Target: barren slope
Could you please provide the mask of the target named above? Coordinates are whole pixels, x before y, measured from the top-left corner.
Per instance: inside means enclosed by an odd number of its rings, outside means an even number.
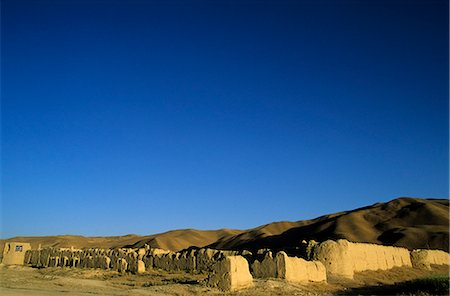
[[[16,237],[0,241],[0,250],[3,250],[5,241],[14,241],[31,243],[32,248],[38,248],[39,244],[43,247],[62,247],[89,248],[108,248],[131,247],[141,247],[147,244],[151,247],[177,251],[191,247],[204,247],[224,237],[230,237],[242,232],[242,230],[231,230],[227,229],[213,230],[202,230],[185,229],[181,230],[176,230],[154,235],[144,236],[140,236],[132,234],[123,236],[97,237],[89,237],[70,235],[31,237]]]
[[[449,199],[440,199],[401,198],[385,203],[380,203],[354,210],[327,215],[311,220],[303,220],[295,222],[275,222],[247,230],[231,230],[227,229],[213,230],[197,230],[189,229],[169,231],[164,233],[146,236],[131,235],[110,237],[88,237],[67,235],[61,236],[35,237],[17,237],[6,240],[11,241],[31,242],[33,248],[37,248],[38,244],[44,246],[86,248],[93,247],[104,248],[125,247],[141,247],[145,244],[155,247],[177,251],[191,247],[202,247],[207,246],[220,249],[256,249],[268,247],[286,249],[298,247],[303,239],[313,239],[320,241],[331,239],[345,238],[355,242],[364,242],[402,246],[412,249],[417,248],[436,248],[448,251],[449,237]],[[5,240],[1,240],[0,245],[1,251]]]
[[[155,235],[147,236],[132,244],[126,246],[135,248],[142,247],[147,244],[151,247],[177,251],[191,247],[204,247],[226,237],[232,237],[244,231],[241,230],[219,229],[220,230],[203,230],[185,229],[181,230],[175,230]]]
[[[272,235],[265,235],[262,230],[273,224],[271,224],[245,232],[236,236],[222,240],[210,245],[210,247],[224,249],[232,249],[285,248],[296,248],[303,239],[307,240],[312,239],[319,241],[344,238],[354,242],[362,242],[401,246],[412,249],[419,248],[434,248],[448,251],[449,237],[449,200],[441,199],[399,198],[386,203],[380,203],[354,210],[320,217],[312,220],[294,222],[291,227],[280,234]]]

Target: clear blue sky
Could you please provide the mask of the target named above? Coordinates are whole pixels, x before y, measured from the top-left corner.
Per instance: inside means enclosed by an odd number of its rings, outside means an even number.
[[[3,0],[1,29],[2,153],[2,236],[71,234],[96,235],[150,234],[178,228],[214,229],[222,227],[244,229],[279,220],[300,220],[389,200],[402,196],[448,198],[448,109],[448,1],[208,1],[18,0]]]

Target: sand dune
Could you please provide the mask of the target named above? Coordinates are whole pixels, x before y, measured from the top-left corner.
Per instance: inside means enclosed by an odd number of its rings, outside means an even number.
[[[279,249],[288,249],[298,247],[303,239],[313,239],[319,241],[330,239],[344,238],[354,242],[363,242],[402,246],[412,249],[417,248],[434,248],[449,251],[449,199],[399,198],[386,203],[379,203],[359,209],[327,215],[311,220],[302,220],[294,222],[275,222],[247,230],[232,230],[228,229],[212,230],[196,230],[192,229],[176,230],[154,235],[144,236],[132,235],[108,237],[87,237],[70,235],[39,237],[16,237],[5,241],[15,241],[30,242],[35,249],[39,243],[43,246],[87,248],[92,247],[106,248],[123,247],[141,247],[145,244],[155,247],[177,251],[191,247],[208,247],[222,249],[257,249],[266,247]],[[3,249],[4,239],[0,243],[0,248]]]

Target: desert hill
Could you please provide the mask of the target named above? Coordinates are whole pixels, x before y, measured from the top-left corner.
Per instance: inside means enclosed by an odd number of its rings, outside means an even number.
[[[167,232],[160,234],[148,236],[132,244],[126,245],[126,247],[130,247],[137,248],[142,247],[147,244],[152,247],[177,251],[191,247],[205,247],[219,240],[222,240],[226,238],[231,237],[243,232],[242,230],[221,229],[217,230],[204,230],[184,229],[182,230],[176,230]]]
[[[303,239],[307,240],[312,239],[319,241],[343,238],[355,242],[363,242],[406,247],[410,249],[421,248],[427,248],[440,249],[448,251],[449,247],[449,200],[442,199],[399,198],[386,203],[378,203],[371,206],[324,216],[310,220],[305,220],[292,223],[283,222],[287,229],[276,234],[270,231],[273,227],[274,223],[262,226],[214,243],[208,247],[222,249],[252,249],[265,248],[284,249],[297,247]]]
[[[131,244],[143,238],[141,236],[131,234],[129,235],[121,236],[99,237],[87,237],[76,235],[41,236],[29,237],[20,236],[0,241],[0,247],[2,251],[6,241],[26,242],[30,243],[33,249],[38,248],[39,244],[43,247],[56,247],[61,248],[74,246],[72,247],[77,248],[112,248],[117,247],[121,245]]]
[[[61,236],[33,237],[16,237],[0,241],[1,250],[5,241],[15,241],[30,242],[35,249],[40,243],[42,246],[88,248],[93,247],[104,248],[127,247],[141,247],[145,244],[155,247],[177,251],[192,247],[208,247],[220,249],[257,249],[261,248],[290,249],[298,247],[301,241],[312,239],[319,241],[343,238],[356,242],[363,242],[401,246],[411,249],[420,248],[434,248],[449,251],[449,199],[398,198],[385,203],[379,203],[358,209],[326,215],[310,220],[302,220],[294,222],[275,222],[247,230],[232,230],[228,229],[212,230],[196,230],[192,229],[176,230],[154,235],[144,236],[133,235],[106,237],[88,237],[68,235]]]
[[[137,248],[142,247],[146,244],[150,245],[151,247],[177,251],[191,247],[204,247],[226,237],[230,237],[242,232],[242,230],[231,230],[227,229],[213,230],[205,230],[181,229],[153,235],[145,236],[141,236],[133,234],[122,236],[96,237],[87,237],[75,235],[45,236],[27,237],[20,236],[4,240],[0,240],[0,250],[3,250],[5,241],[15,241],[31,243],[32,248],[45,247],[56,247],[61,248],[73,246],[75,248],[111,248],[130,247]]]

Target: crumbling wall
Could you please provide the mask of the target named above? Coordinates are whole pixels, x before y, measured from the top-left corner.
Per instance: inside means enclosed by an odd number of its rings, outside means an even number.
[[[237,251],[222,251],[210,249],[188,250],[176,253],[159,249],[144,248],[138,249],[120,248],[122,249],[86,249],[82,250],[74,249],[60,249],[52,247],[35,250],[30,250],[24,253],[24,260],[25,264],[36,267],[68,267],[109,269],[123,272],[128,271],[134,273],[141,273],[154,268],[169,271],[174,271],[181,270],[190,272],[198,270],[199,271],[210,272],[214,264],[221,258],[226,255],[232,255],[237,254]]]
[[[248,262],[244,257],[240,256],[224,256],[217,262],[214,265],[212,273],[208,279],[208,284],[213,287],[217,287],[222,290],[227,291],[235,291],[243,289],[253,287],[253,279],[251,274],[250,274]]]
[[[163,254],[159,254],[155,256],[154,255],[153,264],[154,268],[166,270],[169,270],[167,271],[174,269],[173,265],[175,265],[172,263],[175,258],[176,254],[177,253],[171,252],[169,253]]]
[[[410,256],[413,267],[423,269],[431,269],[431,265],[435,264],[436,265],[450,265],[450,256],[447,252],[439,250],[431,250],[419,249],[417,250],[413,250],[410,254]]]
[[[3,252],[2,263],[6,265],[24,265],[26,257],[27,257],[27,261],[29,256],[26,256],[26,252],[31,249],[31,245],[29,243],[13,242],[6,242],[4,248]]]
[[[324,265],[318,261],[307,261],[301,258],[294,257],[290,257],[284,252],[278,252],[274,259],[271,252],[266,252],[263,260],[261,261],[255,260],[252,265],[252,274],[257,278],[278,278],[297,283],[307,282],[326,281],[326,270]]]
[[[101,249],[47,248],[24,251],[22,262],[28,265],[38,267],[95,268],[114,270],[120,272],[142,273],[152,269],[162,269],[168,271],[174,271],[181,270],[189,272],[197,271],[210,273],[214,271],[217,262],[222,262],[223,258],[239,255],[245,255],[252,264],[251,272],[255,278],[279,278],[294,282],[319,281],[326,280],[327,276],[335,276],[353,278],[354,273],[369,270],[386,270],[394,267],[411,266],[422,268],[429,268],[433,264],[449,264],[449,254],[445,252],[436,250],[416,250],[410,254],[407,249],[395,247],[371,244],[353,243],[343,240],[334,241],[329,240],[321,243],[310,241],[305,248],[309,261],[294,257],[289,257],[285,252],[280,252],[275,256],[268,250],[260,250],[253,255],[248,251],[223,251],[205,248],[186,250],[177,253],[159,249],[154,249],[147,247],[139,249],[124,248],[118,249]]]
[[[386,270],[395,267],[412,266],[410,258],[409,251],[405,248],[388,246],[384,246],[373,244],[349,243],[348,247],[351,257],[353,257],[353,268],[354,272],[358,272],[368,270]]]
[[[215,262],[214,258],[217,258],[220,251],[215,250],[213,249],[205,248],[197,251],[196,256],[196,266],[198,270],[207,271],[213,270],[212,269],[212,268]]]
[[[329,276],[335,276],[349,278],[353,278],[354,272],[359,272],[367,270],[386,270],[395,267],[407,266],[412,267],[409,251],[404,248],[361,243],[352,243],[346,240],[338,240],[336,241],[328,240],[324,242],[315,244],[311,247],[309,257],[314,260],[318,260],[323,263]]]
[[[277,276],[277,263],[275,259],[270,251],[268,251],[264,254],[265,258],[261,261],[257,260],[255,260],[251,266],[252,273],[255,278],[276,278]]]
[[[294,282],[298,283],[311,281],[314,282],[326,281],[326,271],[325,267],[321,262],[317,261],[307,261],[301,258],[294,257],[290,257],[284,252],[280,252],[276,254],[277,272],[277,277],[286,280],[290,282]]]

